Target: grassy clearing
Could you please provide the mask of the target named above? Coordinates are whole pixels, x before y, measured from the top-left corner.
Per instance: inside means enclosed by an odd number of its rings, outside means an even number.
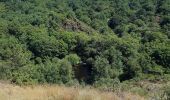
[[[6,84],[0,83],[0,100],[144,100],[143,96],[142,98],[141,96],[126,92],[117,93],[109,92],[103,92],[95,89],[91,89],[87,87],[85,88],[79,88],[60,86],[39,86],[24,86],[22,87],[14,85],[8,84]]]

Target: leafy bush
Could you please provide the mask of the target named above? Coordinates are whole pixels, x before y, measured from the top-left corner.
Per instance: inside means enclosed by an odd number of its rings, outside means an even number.
[[[79,57],[75,54],[72,54],[68,55],[64,58],[66,59],[73,65],[79,64],[80,62],[80,57]]]

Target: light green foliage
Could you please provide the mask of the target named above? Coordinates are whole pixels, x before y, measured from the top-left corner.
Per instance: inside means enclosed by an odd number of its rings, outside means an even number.
[[[73,65],[79,64],[80,62],[80,58],[75,54],[71,54],[69,55],[68,55],[64,58],[66,59]]]
[[[71,64],[71,63],[66,60],[62,60],[60,63],[59,74],[60,72],[60,77],[63,83],[66,83],[72,80],[73,76],[73,70]]]
[[[97,80],[101,78],[109,78],[110,77],[109,73],[110,75],[109,70],[111,66],[110,66],[108,61],[106,60],[108,59],[97,57],[94,64],[93,72],[95,80]]]
[[[29,52],[26,48],[26,46],[20,43],[19,43],[17,39],[13,37],[4,37],[6,38],[1,38],[0,43],[0,48],[1,46],[0,50],[1,60],[3,60],[10,63],[10,67],[21,67],[29,63],[30,61],[31,56],[31,52]]]

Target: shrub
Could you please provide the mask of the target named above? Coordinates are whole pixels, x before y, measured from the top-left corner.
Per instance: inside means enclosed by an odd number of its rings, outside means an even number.
[[[119,89],[120,88],[119,85],[120,87],[120,82],[118,78],[113,79],[107,78],[100,78],[99,80],[95,81],[94,86],[102,89],[109,89],[107,90],[112,89],[110,90],[115,91]]]
[[[76,54],[70,54],[66,56],[65,59],[66,59],[73,65],[79,64],[80,62],[80,57]]]
[[[97,57],[95,61],[94,65],[92,69],[92,72],[94,76],[94,80],[96,80],[96,81],[100,79],[101,78],[109,78],[110,77],[109,72],[109,70],[111,66],[110,66],[108,61],[107,60],[107,59],[99,57]]]
[[[60,63],[59,71],[60,77],[63,83],[66,83],[72,80],[73,78],[73,71],[71,63],[66,60],[62,60]]]
[[[170,86],[167,86],[165,90],[165,93],[167,97],[167,100],[169,100],[170,98]]]

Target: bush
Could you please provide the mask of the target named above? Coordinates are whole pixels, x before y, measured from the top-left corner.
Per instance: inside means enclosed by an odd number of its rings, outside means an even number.
[[[41,83],[47,82],[48,83],[58,83],[58,84],[62,83],[61,79],[60,78],[59,68],[60,66],[58,62],[52,62],[48,60],[43,64],[41,64],[39,65],[39,69],[37,70],[41,71],[39,73],[40,77],[37,77]]]
[[[79,64],[80,62],[80,57],[76,54],[70,54],[66,56],[65,59],[66,59],[73,65]]]
[[[68,45],[62,40],[57,40],[53,37],[45,36],[33,36],[30,43],[29,47],[32,52],[33,52],[35,56],[41,57],[45,58],[43,57],[57,57],[62,58],[68,53],[67,49],[68,51]]]
[[[37,72],[37,69],[35,65],[30,64],[25,66],[24,66],[20,68],[13,70],[11,70],[11,74],[10,78],[11,82],[19,85],[23,85],[34,84],[38,83],[38,77],[36,76]]]
[[[99,80],[95,81],[94,86],[102,89],[109,89],[107,90],[112,89],[110,90],[115,91],[119,89],[120,88],[119,85],[120,87],[120,82],[118,78],[113,79],[107,78],[100,78]]]
[[[167,86],[165,90],[165,93],[167,97],[167,100],[169,100],[170,98],[170,86]]]
[[[109,70],[111,66],[110,66],[108,61],[107,60],[107,59],[99,57],[97,57],[95,61],[94,65],[92,69],[93,76],[95,81],[99,80],[101,78],[110,78],[109,71]]]
[[[12,67],[20,67],[25,65],[29,63],[31,58],[31,52],[29,52],[26,48],[26,46],[20,43],[17,39],[13,37],[8,37],[10,38],[1,38],[0,41],[0,52],[1,58],[2,60],[7,62],[11,64],[7,64],[10,65]]]
[[[60,63],[59,71],[60,77],[62,82],[64,83],[71,82],[69,81],[73,80],[73,75],[74,77],[73,73],[74,75],[71,63],[66,60],[62,60]]]

